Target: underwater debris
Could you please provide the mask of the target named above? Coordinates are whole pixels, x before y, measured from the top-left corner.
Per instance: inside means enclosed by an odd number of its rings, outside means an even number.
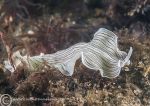
[[[36,71],[41,67],[48,66],[53,68],[57,68],[61,73],[67,76],[71,76],[72,75],[74,71],[74,67],[76,62],[80,57],[81,59],[83,64],[88,68],[95,70],[99,70],[102,76],[102,77],[113,78],[117,77],[119,74],[122,66],[123,67],[125,65],[130,63],[130,58],[133,50],[131,46],[128,54],[126,52],[122,51],[119,50],[117,43],[117,39],[118,37],[112,32],[104,28],[100,28],[94,35],[94,38],[88,43],[78,43],[72,46],[67,49],[58,51],[58,52],[51,54],[47,54],[35,56],[29,57],[31,56],[21,56],[19,51],[14,54],[13,56],[14,58],[19,60],[26,65],[32,71]]]

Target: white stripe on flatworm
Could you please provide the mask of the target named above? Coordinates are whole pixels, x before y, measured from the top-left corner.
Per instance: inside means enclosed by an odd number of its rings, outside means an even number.
[[[118,50],[117,40],[117,36],[112,32],[104,28],[100,28],[94,35],[94,38],[88,43],[78,43],[72,46],[67,49],[58,51],[58,52],[51,54],[46,54],[37,56],[29,57],[28,58],[20,55],[14,55],[17,57],[27,65],[30,70],[36,71],[38,69],[37,68],[41,67],[46,64],[47,65],[51,67],[57,68],[60,72],[67,76],[71,76],[72,75],[74,71],[74,67],[76,62],[80,57],[81,59],[83,64],[88,68],[95,70],[99,70],[101,74],[103,77],[112,78],[116,77],[119,75],[121,68],[122,67],[126,64],[128,64],[133,50],[131,46],[128,55],[126,52]]]

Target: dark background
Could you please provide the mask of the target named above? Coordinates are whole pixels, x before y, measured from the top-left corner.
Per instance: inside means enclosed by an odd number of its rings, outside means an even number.
[[[93,105],[98,106],[126,106],[124,105],[145,106],[150,105],[150,65],[150,0],[0,0],[0,32],[1,36],[0,43],[0,94],[8,94],[14,97],[23,97],[27,98],[31,97],[36,98],[50,98],[50,101],[20,101],[16,103],[12,105],[25,106],[61,106],[64,104],[68,106],[75,106],[80,105],[89,106]],[[23,55],[27,54],[33,56],[41,53],[52,53],[70,47],[70,46],[79,42],[88,42],[93,38],[93,34],[101,27],[107,28],[117,34],[119,47],[122,51],[128,51],[129,47],[133,46],[133,53],[131,59],[131,65],[122,69],[120,76],[114,79],[102,78],[99,72],[88,69],[81,64],[80,60],[77,61],[74,74],[72,77],[63,76],[58,70],[45,70],[45,72],[38,70],[34,73],[28,73],[27,67],[19,67],[14,73],[10,73],[9,70],[4,70],[4,61],[11,57],[11,54],[19,50]],[[5,47],[8,46],[8,51]]]

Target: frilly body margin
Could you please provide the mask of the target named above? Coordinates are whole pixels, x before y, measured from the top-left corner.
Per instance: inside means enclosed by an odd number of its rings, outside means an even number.
[[[131,46],[128,54],[126,52],[122,51],[120,51],[118,47],[117,40],[118,37],[112,32],[104,28],[100,28],[94,35],[93,39],[88,43],[78,43],[72,46],[67,49],[58,51],[58,52],[51,54],[47,54],[36,56],[29,57],[25,56],[22,56],[18,53],[17,53],[13,56],[16,57],[27,65],[30,70],[35,71],[36,71],[37,68],[42,66],[45,62],[48,65],[58,69],[61,73],[67,76],[72,76],[74,69],[75,64],[78,59],[81,58],[83,64],[88,68],[95,70],[99,70],[102,76],[105,77],[109,78],[113,78],[117,77],[120,73],[121,69],[125,64],[129,64],[131,55],[133,50]]]

